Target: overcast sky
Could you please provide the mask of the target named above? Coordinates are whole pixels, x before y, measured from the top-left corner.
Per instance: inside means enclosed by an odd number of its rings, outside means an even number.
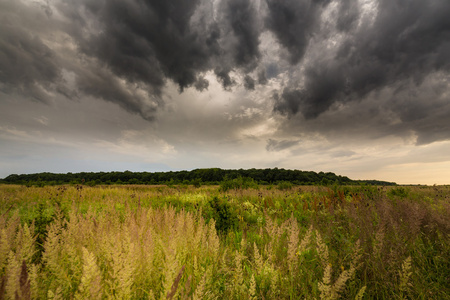
[[[356,179],[374,179],[417,184],[450,184],[450,0],[440,0],[106,0],[0,0],[0,178],[14,173],[102,171],[161,171],[216,167],[229,169],[242,168],[280,168],[330,172]]]

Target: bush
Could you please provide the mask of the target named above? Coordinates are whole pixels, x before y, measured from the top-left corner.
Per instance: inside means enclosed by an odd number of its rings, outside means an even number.
[[[232,206],[228,203],[226,199],[221,199],[215,195],[209,202],[209,204],[213,211],[212,217],[214,218],[215,222],[216,230],[220,232],[225,232],[236,227],[238,220],[236,213],[233,211]]]
[[[391,188],[387,193],[387,195],[392,198],[393,197],[405,198],[408,196],[409,192],[408,188],[402,187]]]
[[[220,184],[220,191],[224,191],[223,192],[234,189],[246,189],[250,188],[257,189],[259,188],[258,184],[251,178],[245,177],[240,177],[233,179],[229,179],[225,178]]]
[[[277,186],[278,189],[281,190],[288,190],[292,189],[294,185],[292,185],[294,184],[288,181],[280,181]]]
[[[196,178],[192,180],[192,183],[194,187],[198,188],[202,186],[202,179],[200,178]]]

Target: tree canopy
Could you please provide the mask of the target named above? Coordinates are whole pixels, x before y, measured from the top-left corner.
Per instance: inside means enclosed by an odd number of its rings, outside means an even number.
[[[318,185],[341,184],[349,185],[353,184],[392,185],[396,183],[374,180],[353,180],[345,176],[337,175],[330,172],[319,172],[283,169],[282,168],[264,169],[232,169],[206,168],[187,171],[151,172],[133,172],[129,171],[119,172],[91,172],[69,173],[64,174],[47,172],[31,174],[12,174],[0,180],[0,183],[12,184],[35,185],[78,184],[98,185],[99,184],[192,184],[196,185],[203,184],[217,184],[225,180],[232,180],[238,178],[248,178],[253,180],[259,184],[276,184],[283,181],[298,185]]]

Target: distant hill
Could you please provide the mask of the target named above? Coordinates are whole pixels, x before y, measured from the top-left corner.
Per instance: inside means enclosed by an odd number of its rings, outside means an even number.
[[[70,173],[63,174],[59,173],[47,173],[23,174],[19,175],[15,174],[10,175],[5,178],[0,180],[0,183],[12,184],[33,185],[41,186],[46,185],[73,184],[85,184],[89,185],[108,184],[217,184],[225,180],[235,179],[240,177],[252,179],[259,184],[274,184],[285,181],[298,185],[328,185],[332,184],[349,185],[357,185],[361,184],[376,185],[395,185],[395,183],[375,180],[354,180],[329,172],[318,172],[280,169],[276,168],[272,169],[244,169],[232,170],[216,168],[208,168],[204,169],[196,169],[191,171],[147,172],[133,172],[129,171],[119,172],[92,172]]]

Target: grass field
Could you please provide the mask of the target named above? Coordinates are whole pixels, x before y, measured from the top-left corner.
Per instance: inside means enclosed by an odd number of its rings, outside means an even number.
[[[257,186],[252,188],[225,190],[218,186],[193,187],[189,186],[76,186],[32,187],[0,185],[0,299],[340,299],[450,299],[450,187],[373,187],[369,186],[347,187],[327,187]]]

